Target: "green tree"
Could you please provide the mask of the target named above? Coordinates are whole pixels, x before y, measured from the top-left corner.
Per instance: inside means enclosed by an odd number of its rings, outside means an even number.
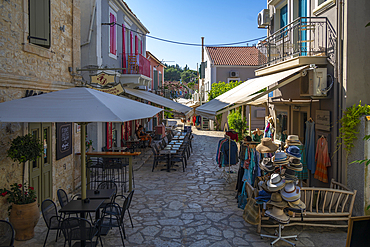
[[[213,82],[212,87],[208,94],[209,101],[219,96],[242,83],[241,81],[236,81],[234,82],[227,83],[223,82],[214,83]]]
[[[246,130],[246,123],[247,122],[243,121],[242,116],[240,110],[236,110],[228,115],[228,123],[231,129],[234,129],[238,134],[239,141],[243,139],[243,131]]]

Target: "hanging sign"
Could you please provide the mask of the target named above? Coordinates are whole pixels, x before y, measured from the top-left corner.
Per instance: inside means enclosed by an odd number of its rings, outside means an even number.
[[[71,154],[72,154],[72,123],[56,123],[56,139],[57,149],[56,156],[56,160],[58,160]]]
[[[316,125],[315,123],[316,129],[318,129],[328,131],[330,131],[330,111],[322,110],[316,110]]]
[[[103,72],[97,75],[93,76],[91,76],[91,83],[96,83],[101,85],[104,86],[110,83],[114,83],[115,81],[115,75],[110,75]]]
[[[115,95],[118,95],[124,92],[123,88],[121,84],[119,84],[115,86],[110,88],[99,88],[88,86],[90,88],[103,92]]]

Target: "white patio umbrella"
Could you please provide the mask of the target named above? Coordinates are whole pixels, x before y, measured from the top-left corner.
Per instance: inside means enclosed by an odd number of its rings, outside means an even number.
[[[85,142],[86,130],[85,126],[90,122],[124,122],[137,119],[150,118],[163,110],[159,108],[118,96],[83,87],[77,87],[29,97],[0,103],[0,122],[75,122],[81,124],[81,154],[85,154],[86,150],[86,144]],[[82,199],[86,199],[86,155],[81,155],[81,186]]]

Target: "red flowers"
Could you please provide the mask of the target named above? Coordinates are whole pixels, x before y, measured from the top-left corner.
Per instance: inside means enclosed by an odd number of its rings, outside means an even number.
[[[34,190],[34,187],[29,187],[30,190]]]
[[[7,192],[6,191],[0,194],[4,197],[6,194],[7,196]]]
[[[18,184],[18,187],[21,188],[22,186],[22,184]]]

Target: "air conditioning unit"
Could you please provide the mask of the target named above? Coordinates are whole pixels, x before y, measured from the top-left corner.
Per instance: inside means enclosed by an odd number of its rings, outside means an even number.
[[[237,71],[230,71],[229,73],[229,77],[239,77],[239,72]]]
[[[258,28],[264,28],[268,26],[269,24],[270,26],[270,13],[269,9],[263,9],[258,15]]]
[[[300,96],[306,96],[323,97],[327,96],[327,91],[324,89],[327,89],[327,68],[317,68],[315,69],[309,70],[307,76],[301,77],[300,80]]]

